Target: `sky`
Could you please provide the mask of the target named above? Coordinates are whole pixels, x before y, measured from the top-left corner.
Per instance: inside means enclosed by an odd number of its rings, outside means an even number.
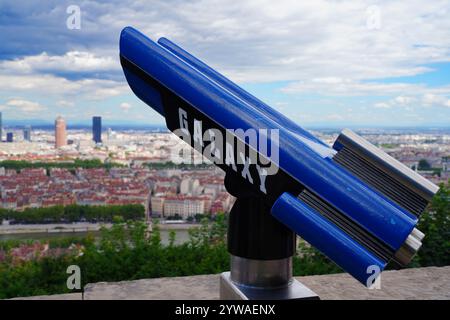
[[[126,26],[133,26],[154,40],[164,35],[299,124],[308,127],[370,126],[375,127],[417,127],[450,126],[450,1],[362,1],[216,0],[158,0],[68,1],[62,0],[32,1],[0,1],[0,108],[4,122],[38,120],[51,122],[61,114],[69,124],[88,123],[94,115],[102,116],[105,124],[126,123],[157,125],[164,124],[164,119],[133,95],[126,82],[120,66],[118,48],[120,30]]]

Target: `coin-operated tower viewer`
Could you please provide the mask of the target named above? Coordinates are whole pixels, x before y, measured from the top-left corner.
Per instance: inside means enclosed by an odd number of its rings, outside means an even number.
[[[156,43],[129,26],[122,31],[120,38],[120,60],[128,83],[136,95],[165,118],[167,127],[190,145],[207,159],[225,171],[225,187],[237,199],[229,215],[228,247],[231,257],[230,271],[221,275],[221,298],[226,299],[295,299],[318,298],[315,294],[292,277],[292,258],[295,253],[296,234],[315,247],[365,286],[371,286],[390,260],[402,265],[407,265],[420,247],[424,234],[416,228],[420,215],[439,188],[348,129],[342,130],[332,148],[169,40],[161,37]]]

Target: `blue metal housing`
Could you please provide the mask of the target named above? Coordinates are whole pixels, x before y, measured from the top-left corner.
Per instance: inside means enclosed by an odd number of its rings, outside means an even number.
[[[388,246],[394,251],[398,250],[417,223],[417,218],[354,176],[331,160],[335,151],[303,129],[192,56],[166,39],[160,39],[159,44],[154,42],[133,28],[127,27],[122,32],[120,38],[120,55],[173,93],[224,128],[231,129],[279,129],[279,167],[306,188],[329,203]],[[383,268],[383,264],[372,257],[367,251],[352,244],[352,249],[345,249],[350,242],[334,229],[331,223],[327,224],[312,214],[313,212],[297,199],[283,196],[274,208],[274,212],[280,220],[314,244],[336,261],[340,261],[340,265],[361,281],[361,267],[364,263],[373,262]],[[164,116],[164,110],[160,94],[157,90],[128,70],[124,68],[125,75],[132,90],[138,97]],[[293,220],[295,216],[319,233],[310,232]],[[332,243],[327,243],[320,239],[327,228],[332,228],[328,231],[327,240],[340,242],[338,246]],[[339,257],[339,252],[347,252],[347,258],[355,259],[355,263],[347,263]],[[297,213],[288,217],[287,212]],[[281,214],[279,210],[286,210],[286,214]],[[293,210],[287,210],[290,205]],[[298,214],[303,209],[303,215]],[[334,246],[336,250],[330,249]]]
[[[274,216],[297,233],[305,240],[315,247],[358,280],[365,285],[370,284],[369,277],[373,276],[375,269],[379,272],[383,271],[387,263],[368,251],[344,232],[311,208],[298,199],[288,193],[284,193],[275,203],[272,209],[272,215]]]

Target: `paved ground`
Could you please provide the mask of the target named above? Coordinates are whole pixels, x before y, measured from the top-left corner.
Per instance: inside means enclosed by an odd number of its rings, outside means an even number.
[[[408,269],[397,271],[387,271],[382,273],[380,290],[368,290],[347,274],[342,274],[299,277],[297,279],[315,292],[323,299],[408,299],[450,299],[450,266],[439,268],[435,267]],[[88,284],[85,288],[84,299],[90,300],[103,299],[138,299],[142,300],[157,299],[167,299],[171,300],[184,299],[191,299],[198,300],[219,298],[219,275],[203,275],[197,276],[168,278],[148,279],[110,283],[102,283]],[[81,294],[64,294],[66,295],[43,296],[29,297],[24,299],[43,300],[78,300],[82,298]]]
[[[82,294],[80,293],[73,293],[71,294],[66,294],[52,295],[40,296],[36,296],[20,298],[14,298],[10,300],[82,300]]]
[[[297,279],[314,291],[323,299],[450,299],[450,266],[439,268],[435,267],[412,269],[406,269],[399,271],[387,271],[382,273],[380,290],[368,290],[347,274],[342,274],[315,276],[299,277]],[[85,299],[168,299],[172,300],[181,299],[219,299],[219,275],[205,275],[201,276],[149,279],[111,283],[104,283],[88,284],[85,288]]]
[[[313,290],[323,299],[393,299],[450,299],[450,266],[438,268],[434,267],[411,269],[405,269],[398,271],[386,271],[381,274],[381,290],[374,289],[370,290],[361,285],[357,281],[347,274],[342,274],[319,276],[310,276],[297,278],[297,279]]]

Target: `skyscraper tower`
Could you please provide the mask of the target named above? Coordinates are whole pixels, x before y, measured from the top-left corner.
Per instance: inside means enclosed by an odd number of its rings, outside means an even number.
[[[64,119],[60,116],[58,116],[55,121],[55,148],[59,148],[63,146],[67,145],[66,128],[66,124]]]
[[[24,141],[31,141],[31,126],[26,126],[23,130],[23,137]]]
[[[102,142],[101,135],[102,128],[101,117],[99,116],[95,116],[92,118],[93,122],[93,141],[96,143],[100,143]]]

